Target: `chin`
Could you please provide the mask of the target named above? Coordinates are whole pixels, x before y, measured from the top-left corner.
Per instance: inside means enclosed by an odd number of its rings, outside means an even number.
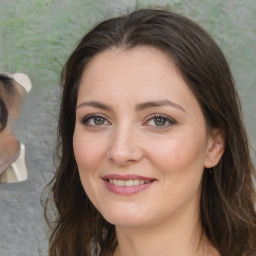
[[[142,214],[142,212],[140,212],[136,211],[136,212],[125,209],[126,210],[115,209],[114,211],[113,209],[110,211],[105,211],[101,213],[106,220],[110,223],[116,226],[138,226],[146,224],[146,222],[148,221],[148,217],[147,219],[144,217],[149,215],[147,214]]]

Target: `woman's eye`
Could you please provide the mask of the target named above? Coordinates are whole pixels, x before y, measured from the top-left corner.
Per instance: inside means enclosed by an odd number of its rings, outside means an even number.
[[[103,125],[105,123],[105,119],[104,119],[101,117],[94,117],[92,120],[93,124],[98,125]]]
[[[177,122],[172,119],[168,117],[164,116],[152,116],[154,117],[150,117],[146,123],[146,125],[158,127],[167,127],[176,123]]]
[[[109,123],[104,117],[100,116],[92,115],[94,116],[90,116],[84,117],[81,121],[81,123],[86,125],[93,126],[98,126],[109,125]]]
[[[167,120],[166,119],[161,117],[158,117],[153,119],[155,125],[158,126],[165,126],[167,122]]]

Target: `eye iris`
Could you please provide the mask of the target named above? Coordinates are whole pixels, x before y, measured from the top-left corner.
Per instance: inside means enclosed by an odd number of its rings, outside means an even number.
[[[157,118],[155,118],[154,121],[155,125],[158,126],[164,126],[166,123],[166,119],[159,117]]]
[[[94,119],[94,123],[97,125],[103,125],[105,120],[103,118],[99,117],[95,117]]]

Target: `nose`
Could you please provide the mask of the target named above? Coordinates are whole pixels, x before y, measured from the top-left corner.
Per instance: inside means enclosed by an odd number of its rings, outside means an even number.
[[[130,127],[127,127],[123,128],[121,127],[116,129],[113,133],[113,135],[110,142],[107,154],[108,159],[113,162],[118,166],[125,166],[140,161],[143,157],[143,152],[140,138],[139,134],[135,130]]]

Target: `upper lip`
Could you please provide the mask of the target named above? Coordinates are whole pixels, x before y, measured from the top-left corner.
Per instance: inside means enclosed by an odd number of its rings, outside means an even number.
[[[151,181],[156,179],[149,177],[148,177],[132,174],[123,175],[117,174],[108,174],[110,175],[106,175],[101,178],[106,180],[109,179],[126,180],[138,180]]]

